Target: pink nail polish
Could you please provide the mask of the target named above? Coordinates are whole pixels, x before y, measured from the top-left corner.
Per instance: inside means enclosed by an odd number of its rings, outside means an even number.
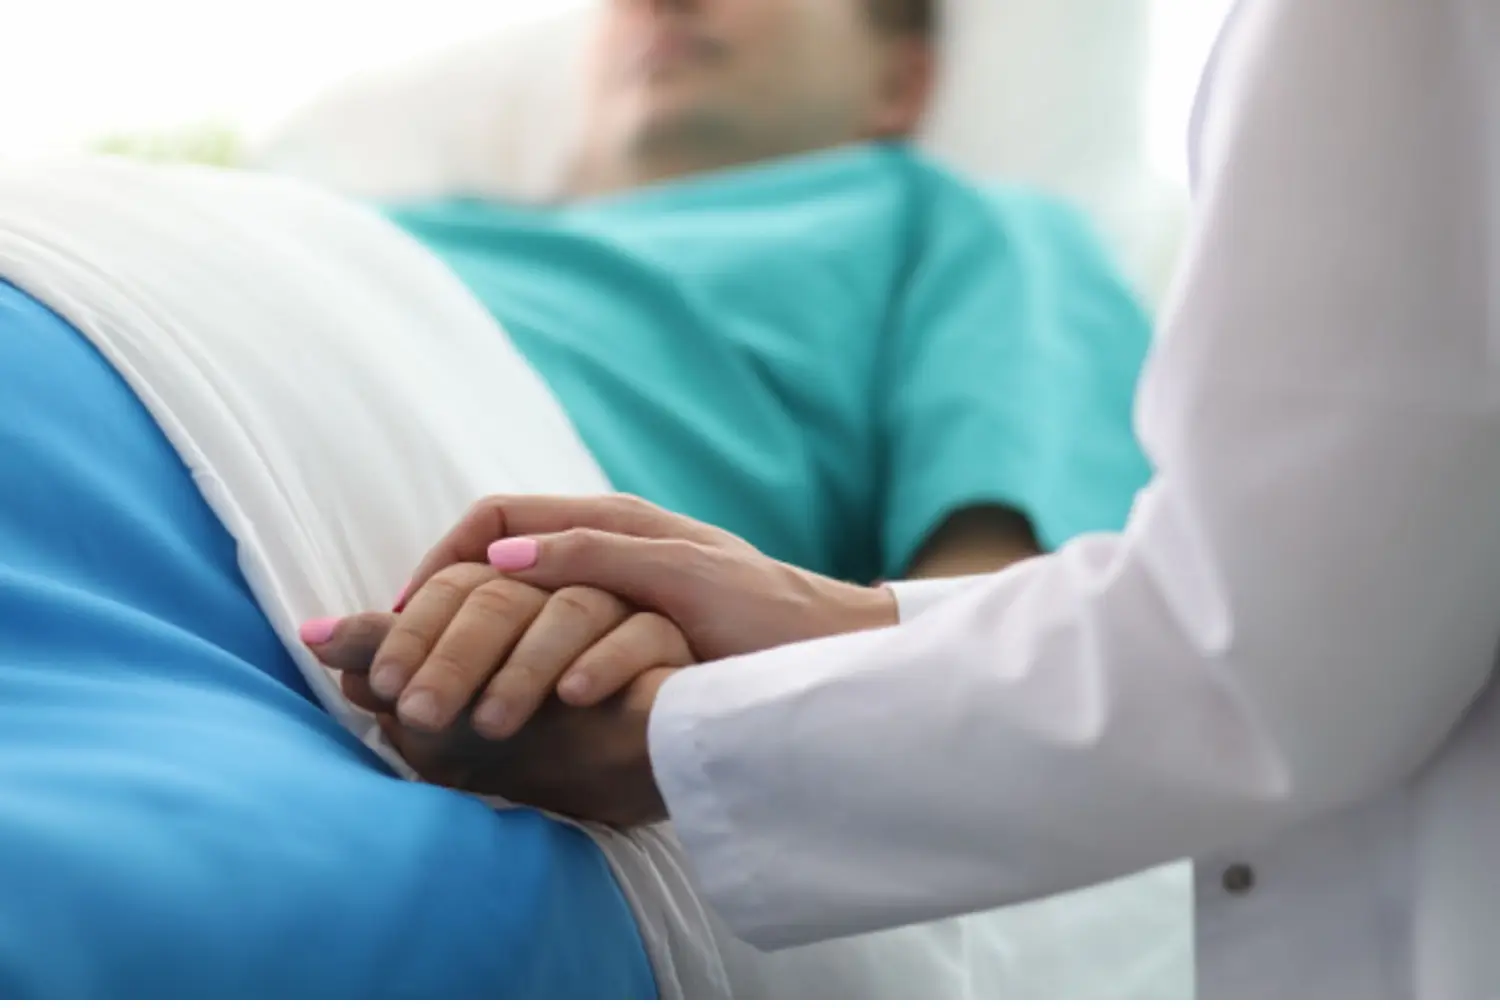
[[[536,540],[527,538],[513,538],[496,541],[489,546],[487,554],[489,564],[501,572],[515,572],[524,571],[536,565],[539,554],[539,544]]]
[[[393,612],[400,613],[405,606],[412,589],[412,584],[409,580],[404,587],[400,591],[392,608]]]
[[[331,640],[338,626],[339,620],[332,618],[321,618],[308,621],[299,628],[299,637],[304,644],[315,646],[326,644]]]

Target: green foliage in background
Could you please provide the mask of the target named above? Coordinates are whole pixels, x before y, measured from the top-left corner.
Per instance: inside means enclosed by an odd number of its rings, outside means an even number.
[[[230,167],[243,164],[243,143],[237,131],[230,127],[215,123],[204,123],[173,130],[144,133],[131,133],[106,136],[91,146],[95,153],[122,156],[155,163],[186,163]]]

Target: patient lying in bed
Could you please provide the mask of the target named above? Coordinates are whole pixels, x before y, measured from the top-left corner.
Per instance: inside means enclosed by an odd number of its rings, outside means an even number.
[[[394,218],[441,257],[490,309],[552,389],[615,487],[728,529],[781,559],[849,581],[985,571],[1088,531],[1118,527],[1147,469],[1130,433],[1130,401],[1147,328],[1141,313],[1069,210],[1025,193],[986,194],[901,146],[860,146],[666,183],[623,195],[546,210],[457,201],[397,211]],[[452,710],[426,722],[407,702],[403,712],[412,728],[444,728]],[[393,701],[397,683],[375,676],[372,700]]]
[[[444,260],[491,311],[553,390],[615,487],[730,530],[777,558],[848,580],[978,572],[1122,521],[1148,470],[1129,429],[1133,388],[1149,332],[1145,317],[1073,211],[1043,196],[1019,191],[984,192],[900,144],[861,145],[672,181],[618,195],[541,210],[459,200],[393,211],[393,218]]]
[[[559,399],[615,488],[733,531],[773,556],[828,575],[855,581],[987,571],[1083,532],[1120,526],[1147,467],[1129,432],[1133,388],[1150,330],[1143,314],[1074,212],[1036,193],[980,189],[907,146],[925,113],[939,58],[934,0],[709,0],[672,4],[614,0],[603,5],[586,78],[584,128],[564,190],[554,207],[523,207],[460,199],[395,208],[390,216],[451,267],[495,316]]]
[[[136,348],[125,364],[156,418],[84,339],[35,300],[10,289],[0,306],[0,379],[8,409],[0,426],[0,597],[9,616],[0,644],[4,760],[13,769],[0,789],[0,850],[9,866],[6,922],[0,937],[6,992],[103,994],[452,994],[534,996],[649,994],[655,981],[617,879],[584,835],[526,812],[496,815],[452,792],[408,786],[382,772],[366,750],[320,710],[268,622],[283,606],[303,579],[353,591],[363,607],[391,597],[402,569],[462,503],[506,476],[514,430],[488,417],[494,389],[515,392],[484,350],[488,321],[427,349],[423,312],[381,333],[381,314],[428,304],[420,297],[371,298],[369,280],[400,283],[401,273],[323,268],[316,286],[304,277],[343,242],[380,239],[382,256],[421,269],[399,240],[294,190],[227,178],[156,179],[147,173],[84,171],[54,191],[35,178],[6,186],[10,265],[48,285],[58,244],[42,242],[43,259],[13,251],[57,220],[67,255],[79,254],[77,280],[55,288],[101,345]],[[294,222],[316,209],[333,229],[300,260],[288,260],[269,210]],[[278,546],[302,521],[315,521],[323,557]],[[466,405],[456,414],[441,397],[388,394],[438,379]],[[360,363],[371,349],[412,365],[431,355],[433,375]],[[198,419],[174,445],[194,467],[190,475],[157,425],[185,415]],[[943,959],[935,953],[906,982],[927,991]],[[204,227],[224,229],[212,252],[191,245]],[[431,312],[461,311],[463,297],[439,297]],[[838,991],[869,971],[834,969]],[[240,569],[267,572],[253,596]],[[463,367],[483,357],[492,369],[476,380]],[[534,461],[572,448],[548,439]],[[259,505],[261,524],[245,525],[242,509]],[[876,991],[904,990],[888,970]],[[457,284],[432,273],[433,295]],[[273,467],[263,480],[252,476],[262,455]],[[381,309],[366,319],[355,309],[373,300]],[[119,345],[109,319],[128,322]],[[136,201],[112,195],[134,185]],[[533,414],[526,433],[548,426]],[[210,513],[200,489],[222,507]]]

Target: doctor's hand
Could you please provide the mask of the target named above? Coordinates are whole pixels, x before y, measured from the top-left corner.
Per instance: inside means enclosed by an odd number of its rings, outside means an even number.
[[[813,638],[892,625],[899,621],[895,599],[889,589],[846,584],[773,560],[731,534],[632,497],[614,496],[588,498],[505,496],[483,499],[427,554],[412,580],[416,587],[454,563],[486,561],[512,578],[547,590],[582,584],[606,591],[642,609],[660,613],[681,629],[698,659],[713,660]]]

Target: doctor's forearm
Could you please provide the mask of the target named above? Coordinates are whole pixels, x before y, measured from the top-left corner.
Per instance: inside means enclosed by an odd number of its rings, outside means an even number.
[[[1471,82],[1480,80],[1466,3],[1398,0],[1271,0],[1242,9],[1196,148],[1205,171],[1187,263],[1143,389],[1138,421],[1157,473],[1120,536],[1082,537],[1053,554],[954,588],[903,627],[797,646],[694,670],[665,686],[651,724],[652,753],[670,809],[707,891],[740,933],[775,946],[911,922],[1072,888],[1155,863],[1229,848],[1378,793],[1414,773],[1450,733],[1486,680],[1493,662],[1500,561],[1492,506],[1500,496],[1500,427],[1494,406],[1490,275],[1495,267],[1485,216],[1490,159]]]

